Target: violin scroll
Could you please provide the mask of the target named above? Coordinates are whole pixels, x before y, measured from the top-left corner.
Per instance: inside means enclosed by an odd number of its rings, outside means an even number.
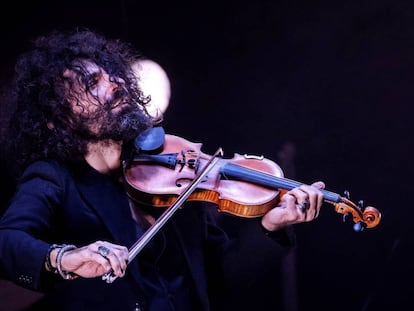
[[[380,223],[381,216],[380,212],[376,208],[369,206],[364,207],[361,200],[357,205],[353,202],[347,197],[341,197],[338,202],[333,202],[327,201],[333,205],[336,212],[344,215],[344,221],[351,218],[354,223],[354,231],[361,231],[365,228],[371,228],[376,226]]]

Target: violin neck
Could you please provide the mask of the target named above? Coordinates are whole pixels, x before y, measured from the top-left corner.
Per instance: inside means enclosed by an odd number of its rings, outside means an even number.
[[[220,172],[224,177],[229,179],[231,178],[254,183],[259,185],[268,187],[274,189],[279,189],[290,190],[304,184],[290,179],[275,176],[265,173],[249,168],[244,167],[228,162],[221,167]],[[341,201],[341,197],[340,195],[326,190],[322,190],[323,196],[325,200],[336,203]]]

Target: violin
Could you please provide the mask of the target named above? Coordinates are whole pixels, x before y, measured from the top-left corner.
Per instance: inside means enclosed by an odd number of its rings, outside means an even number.
[[[135,140],[135,152],[132,158],[124,168],[124,172],[128,193],[136,202],[155,207],[167,207],[171,205],[203,168],[213,156],[201,151],[202,144],[191,142],[181,137],[164,133],[163,127],[154,127]],[[187,200],[205,201],[217,204],[220,211],[243,217],[258,217],[263,215],[277,204],[283,194],[303,183],[282,177],[283,172],[279,165],[262,156],[236,154],[230,159],[220,158],[214,166],[198,185],[196,189],[189,195]],[[362,207],[362,200],[357,204],[351,201],[347,191],[344,196],[322,189],[324,201],[333,205],[336,212],[344,215],[344,220],[351,219],[354,223],[354,230],[359,231],[377,226],[381,218],[380,212],[372,206]]]
[[[131,262],[180,207],[187,200],[211,202],[217,204],[219,210],[236,216],[252,218],[261,216],[276,206],[283,194],[292,189],[301,185],[301,183],[283,177],[283,171],[276,163],[262,156],[243,155],[236,153],[233,158],[229,159],[222,158],[223,153],[220,147],[214,155],[207,154],[201,151],[202,144],[191,142],[181,137],[164,133],[163,127],[153,127],[135,138],[133,152],[127,152],[126,158],[123,162],[124,174],[128,194],[133,201],[154,207],[167,207],[163,213],[139,239],[130,247],[128,262]],[[378,210],[369,206],[363,208],[361,201],[358,205],[349,200],[349,195],[344,197],[326,190],[322,190],[324,201],[333,204],[336,212],[344,215],[344,220],[352,217],[355,231],[360,231],[364,228],[372,228],[379,224],[381,216]],[[101,276],[107,283],[111,283],[117,278],[111,271]]]

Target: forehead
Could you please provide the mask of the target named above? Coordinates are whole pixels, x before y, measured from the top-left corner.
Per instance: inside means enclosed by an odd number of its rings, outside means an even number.
[[[63,74],[64,77],[73,79],[80,76],[86,76],[98,73],[103,70],[97,64],[89,60],[79,60],[77,61],[76,61],[71,69],[66,69]]]

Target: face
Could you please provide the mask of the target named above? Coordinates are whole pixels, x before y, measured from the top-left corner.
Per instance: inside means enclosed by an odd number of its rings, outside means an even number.
[[[80,61],[73,70],[65,70],[64,75],[65,81],[66,97],[71,106],[73,113],[72,124],[73,130],[88,140],[102,140],[106,139],[121,140],[127,140],[132,139],[141,131],[145,117],[142,111],[136,103],[130,96],[125,86],[125,81],[120,78],[109,76],[105,70],[94,63],[90,61]]]

